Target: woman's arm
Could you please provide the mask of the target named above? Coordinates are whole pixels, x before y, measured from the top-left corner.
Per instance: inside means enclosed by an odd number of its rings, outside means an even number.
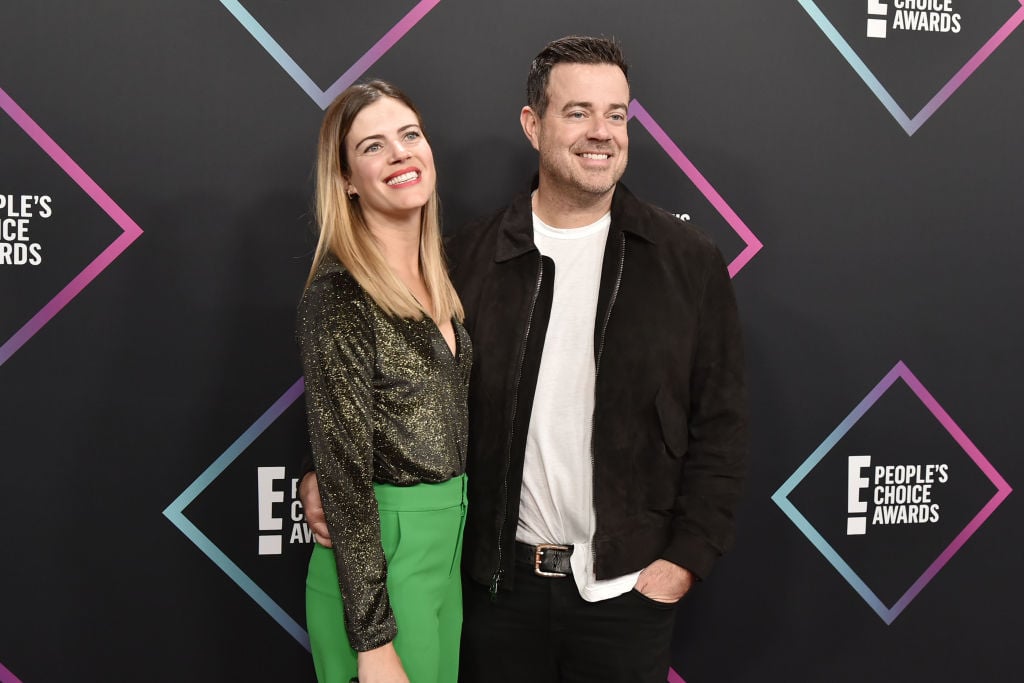
[[[375,363],[375,344],[373,322],[365,294],[349,275],[338,272],[316,280],[307,290],[299,307],[298,332],[306,383],[306,403],[311,445],[324,509],[336,559],[349,641],[355,651],[369,651],[393,641],[397,631],[386,589],[386,563],[381,543],[379,514],[373,490],[373,408],[372,385]]]

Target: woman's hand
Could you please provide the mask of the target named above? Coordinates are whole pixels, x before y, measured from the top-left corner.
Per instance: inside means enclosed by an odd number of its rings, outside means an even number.
[[[299,484],[299,493],[307,524],[311,531],[316,542],[326,547],[333,547],[331,541],[321,498],[318,487],[317,475],[314,470],[305,474]]]
[[[358,678],[360,683],[410,683],[409,678],[404,671],[399,657],[392,643],[388,643],[380,647],[367,651],[358,653]]]

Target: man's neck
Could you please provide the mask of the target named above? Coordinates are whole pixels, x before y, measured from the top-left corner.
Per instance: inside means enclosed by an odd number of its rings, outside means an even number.
[[[585,194],[581,193],[574,195],[553,191],[542,182],[532,197],[532,211],[548,226],[563,229],[569,229],[587,226],[594,223],[610,211],[614,188],[603,195]]]

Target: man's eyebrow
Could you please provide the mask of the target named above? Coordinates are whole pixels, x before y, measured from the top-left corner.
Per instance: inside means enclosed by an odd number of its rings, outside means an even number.
[[[576,108],[593,109],[593,103],[586,101],[569,101],[563,106],[562,111],[564,112]]]
[[[593,103],[588,101],[570,101],[563,106],[562,111],[563,113],[571,109],[578,108],[590,109],[591,110],[595,108]],[[628,110],[628,105],[624,103],[614,103],[609,106],[609,109],[615,109]]]

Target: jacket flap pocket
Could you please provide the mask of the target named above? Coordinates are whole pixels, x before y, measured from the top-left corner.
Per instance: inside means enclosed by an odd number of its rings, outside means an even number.
[[[680,458],[685,455],[688,447],[688,427],[686,419],[686,412],[680,404],[663,388],[659,388],[655,399],[655,403],[663,439],[669,452],[673,457]]]

